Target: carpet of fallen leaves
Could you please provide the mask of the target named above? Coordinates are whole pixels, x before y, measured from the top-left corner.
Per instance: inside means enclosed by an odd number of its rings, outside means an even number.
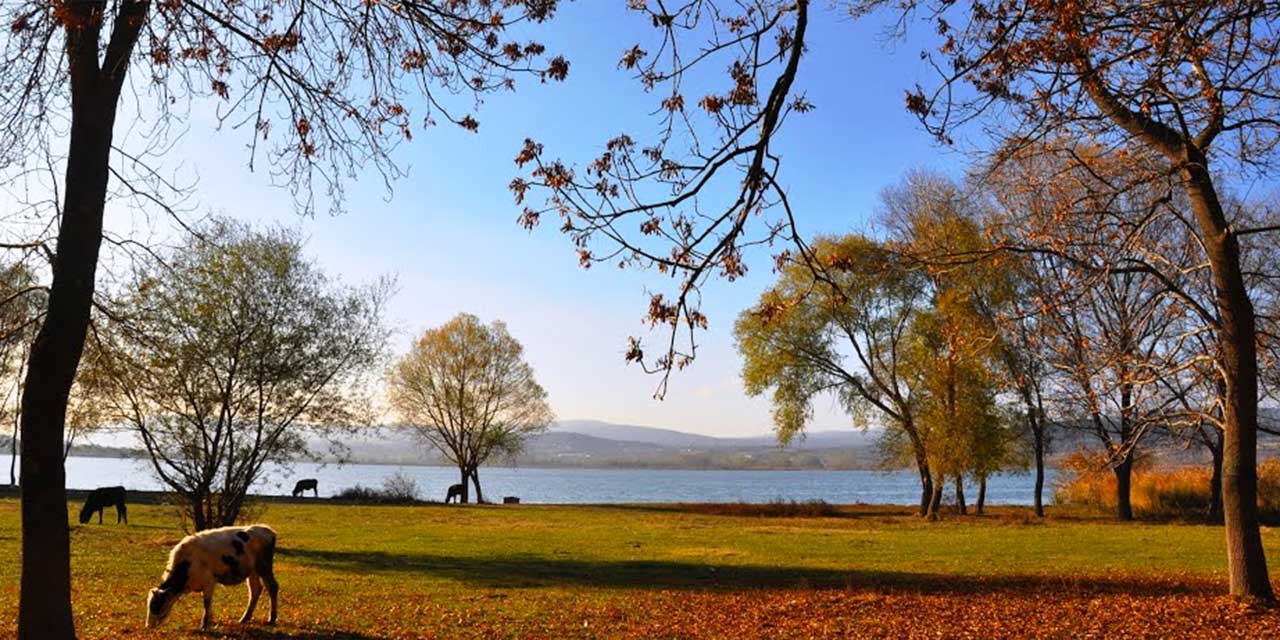
[[[224,590],[220,618],[227,619],[203,636],[233,638],[355,639],[640,638],[670,639],[833,638],[1206,638],[1280,638],[1280,612],[1223,596],[1224,584],[1208,580],[1110,579],[1077,580],[1022,578],[992,580],[931,578],[920,583],[823,589],[811,588],[689,591],[632,589],[584,597],[580,594],[515,590],[478,593],[447,601],[436,594],[366,592],[368,598],[331,607],[322,602],[286,601],[280,626],[268,627],[229,622],[240,600]],[[80,616],[81,637],[187,638],[198,616],[195,602],[189,603],[162,631],[148,631],[116,614]]]

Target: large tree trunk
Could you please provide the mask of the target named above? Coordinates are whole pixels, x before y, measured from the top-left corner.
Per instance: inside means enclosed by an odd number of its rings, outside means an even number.
[[[955,492],[956,498],[956,506],[957,512],[961,515],[967,515],[967,507],[964,492],[963,475],[957,474],[954,479]]]
[[[1191,206],[1201,233],[1211,270],[1219,321],[1219,364],[1226,390],[1223,409],[1224,425],[1222,476],[1223,512],[1227,543],[1230,590],[1233,595],[1271,601],[1275,599],[1270,583],[1259,528],[1257,505],[1257,445],[1258,393],[1255,313],[1242,273],[1238,239],[1229,226],[1214,187],[1205,156],[1188,144],[1184,174]]]
[[[71,606],[69,533],[62,452],[67,402],[86,337],[95,282],[109,172],[109,163],[118,96],[137,37],[150,4],[134,0],[119,3],[112,33],[99,64],[100,36],[106,1],[65,3],[63,20],[71,103],[71,120],[62,205],[45,318],[31,348],[21,404],[21,464],[22,564],[18,627],[19,640],[75,638]]]
[[[1116,497],[1116,516],[1121,520],[1128,521],[1133,519],[1133,513],[1131,503],[1131,487],[1133,456],[1131,451],[1126,453],[1120,463],[1113,468],[1117,480]]]
[[[979,477],[979,483],[977,499],[975,505],[975,513],[980,516],[984,514],[985,502],[987,486],[987,479],[985,475]]]

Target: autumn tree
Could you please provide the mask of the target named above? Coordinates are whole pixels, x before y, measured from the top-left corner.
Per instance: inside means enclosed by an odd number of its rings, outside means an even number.
[[[802,434],[812,416],[812,401],[824,394],[832,394],[853,418],[869,418],[885,426],[889,445],[900,439],[921,480],[920,514],[925,516],[935,485],[929,454],[931,445],[918,423],[918,393],[921,371],[905,366],[909,333],[918,312],[927,302],[921,278],[881,243],[863,236],[853,235],[837,238],[820,238],[812,243],[813,262],[792,259],[782,267],[778,283],[762,294],[758,303],[740,315],[734,329],[737,347],[743,359],[742,378],[749,395],[771,394],[775,429],[783,444]]]
[[[514,456],[520,452],[527,437],[545,431],[553,419],[546,392],[536,381],[533,369],[524,359],[523,346],[507,332],[506,325],[499,321],[486,325],[473,315],[460,314],[442,326],[426,331],[390,370],[387,381],[388,400],[404,426],[458,467],[463,490],[462,501],[469,501],[469,485],[474,485],[477,503],[484,501],[479,478],[479,467],[497,456]]]
[[[691,363],[697,354],[697,333],[710,322],[700,308],[699,288],[716,278],[732,281],[746,274],[749,250],[784,238],[803,244],[785,191],[778,179],[781,164],[773,142],[787,118],[814,109],[796,84],[810,19],[810,0],[765,0],[745,3],[720,0],[695,0],[678,4],[633,1],[627,6],[652,35],[624,49],[618,65],[653,95],[659,133],[648,139],[624,132],[605,142],[603,152],[581,168],[547,150],[538,140],[528,139],[515,158],[523,173],[509,185],[522,211],[518,222],[530,229],[547,216],[557,219],[560,231],[570,238],[583,266],[606,262],[668,275],[675,287],[649,295],[647,323],[662,334],[657,348],[649,348],[640,337],[631,337],[624,357],[661,376],[656,395],[663,396],[670,373]]]
[[[958,126],[981,120],[1004,156],[1031,145],[1066,140],[1094,140],[1112,150],[1135,148],[1163,159],[1173,188],[1184,196],[1189,207],[1180,219],[1195,236],[1209,269],[1214,294],[1201,318],[1218,331],[1217,366],[1222,372],[1225,387],[1223,492],[1231,594],[1273,600],[1258,524],[1256,458],[1258,411],[1257,316],[1241,263],[1241,243],[1276,229],[1236,227],[1223,203],[1223,174],[1264,171],[1275,163],[1280,104],[1274,95],[1280,39],[1274,37],[1280,6],[1248,0],[1208,3],[1168,1],[1141,3],[976,2],[961,9],[946,1],[895,3],[857,0],[848,4],[858,13],[885,6],[928,22],[939,35],[937,49],[926,54],[940,74],[939,82],[907,92],[907,105],[941,141],[951,141]]]
[[[155,2],[139,0],[53,2],[22,0],[4,3],[0,56],[0,168],[16,167],[55,145],[65,144],[65,153],[54,154],[63,176],[51,217],[55,234],[47,312],[29,358],[22,406],[23,552],[19,638],[74,638],[70,601],[69,534],[65,516],[65,476],[61,459],[66,402],[85,340],[103,236],[103,211],[112,194],[166,210],[173,185],[158,166],[193,102],[211,101],[219,124],[241,131],[248,146],[250,167],[266,159],[278,184],[288,185],[302,210],[341,205],[344,181],[358,168],[391,179],[401,174],[389,152],[421,126],[445,120],[472,130],[479,125],[469,110],[488,91],[509,89],[521,73],[544,79],[564,79],[569,64],[561,58],[546,58],[543,44],[516,39],[522,23],[538,23],[553,16],[557,0],[426,0],[391,3],[340,3],[285,0]],[[138,137],[116,138],[117,120],[131,123]]]
[[[1004,304],[1011,292],[1005,272],[1007,265],[991,258],[982,229],[982,201],[963,185],[936,173],[915,171],[883,193],[883,216],[890,235],[889,245],[919,276],[927,304],[914,320],[907,363],[918,371],[923,381],[919,402],[924,429],[930,434],[934,492],[927,515],[936,519],[945,478],[954,481],[957,507],[961,514],[967,512],[963,486],[965,475],[972,475],[983,488],[987,477],[1005,466],[1009,441],[997,402],[998,380],[995,369],[1000,333],[988,310]]]
[[[307,259],[297,231],[256,229],[221,219],[198,228],[199,235],[137,268],[127,288],[103,307],[114,320],[94,334],[98,341],[82,372],[99,409],[110,421],[126,425],[143,445],[156,476],[185,502],[184,512],[196,530],[235,524],[253,484],[262,477],[267,464],[288,462],[308,455],[308,438],[331,438],[347,426],[371,422],[365,384],[375,374],[387,336],[380,319],[388,290],[386,282],[358,288],[343,286]]]

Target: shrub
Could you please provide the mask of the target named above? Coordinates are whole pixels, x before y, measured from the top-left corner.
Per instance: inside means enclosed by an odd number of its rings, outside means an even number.
[[[418,501],[420,494],[419,487],[414,479],[397,471],[396,473],[386,478],[383,483],[382,493],[385,498],[390,500],[405,501]]]
[[[420,490],[415,480],[398,472],[385,479],[381,489],[368,487],[360,485],[344,489],[335,495],[335,499],[356,502],[393,503],[410,503],[419,501]]]

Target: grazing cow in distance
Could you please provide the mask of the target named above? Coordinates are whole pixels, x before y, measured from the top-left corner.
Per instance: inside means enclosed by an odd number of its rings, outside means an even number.
[[[503,499],[503,504],[520,504],[520,498],[515,496],[505,496]]]
[[[234,585],[249,580],[249,604],[240,620],[242,624],[251,620],[264,583],[270,598],[270,611],[267,624],[275,624],[277,617],[278,584],[273,573],[273,558],[276,546],[276,533],[264,524],[242,527],[227,527],[199,532],[183,539],[171,551],[162,583],[148,594],[146,628],[156,627],[167,618],[175,601],[186,593],[200,592],[203,596],[204,610],[202,628],[208,628],[212,621],[212,598],[215,585]]]
[[[92,490],[88,495],[79,515],[79,523],[88,524],[94,512],[98,514],[99,524],[103,524],[103,512],[106,507],[115,506],[117,514],[117,523],[127,523],[126,490],[123,486],[115,486],[111,487],[102,487]]]
[[[462,484],[454,484],[448,487],[445,503],[447,504],[456,499],[456,501],[461,502],[466,487]]]
[[[318,499],[318,481],[315,479],[302,479],[297,482],[292,492],[292,497],[299,497],[307,490],[312,490]]]

